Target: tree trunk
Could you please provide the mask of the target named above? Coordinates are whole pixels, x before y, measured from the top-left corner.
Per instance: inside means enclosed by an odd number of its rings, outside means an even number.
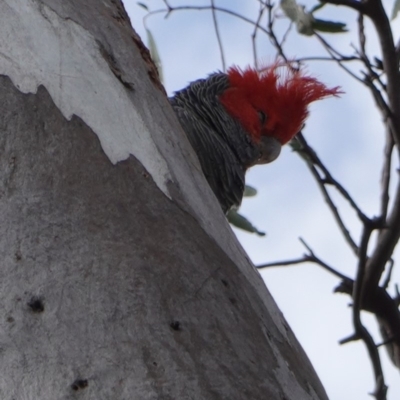
[[[0,5],[0,299],[2,314],[0,321],[0,399],[73,399],[79,392],[87,399],[248,399],[327,399],[326,395],[313,369],[254,268],[237,242],[201,172],[198,162],[167,101],[146,50],[134,32],[120,0],[1,0]]]

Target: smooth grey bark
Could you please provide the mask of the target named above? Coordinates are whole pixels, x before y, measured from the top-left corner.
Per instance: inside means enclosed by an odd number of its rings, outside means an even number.
[[[269,294],[260,277],[237,243],[201,173],[196,159],[162,91],[157,85],[152,66],[119,1],[71,0],[18,0],[20,4],[38,7],[47,17],[42,23],[54,23],[53,12],[69,23],[79,25],[93,37],[98,53],[105,59],[117,82],[126,93],[134,110],[140,115],[145,129],[168,168],[165,189],[154,171],[139,162],[140,152],[113,164],[100,136],[86,123],[86,117],[65,118],[62,102],[52,97],[46,85],[39,86],[37,93],[22,93],[19,78],[6,76],[6,38],[0,36],[0,299],[2,314],[0,321],[0,399],[151,399],[284,399],[288,400],[323,399],[327,397],[311,365]],[[8,18],[2,14],[0,24],[7,24]],[[64,28],[57,25],[55,36]]]

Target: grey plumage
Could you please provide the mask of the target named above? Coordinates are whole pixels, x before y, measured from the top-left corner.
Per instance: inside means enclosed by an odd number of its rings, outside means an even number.
[[[248,168],[258,162],[262,156],[260,144],[255,143],[237,120],[229,115],[219,100],[220,95],[229,88],[228,76],[223,73],[216,73],[205,79],[197,80],[184,89],[175,93],[174,97],[169,99],[171,104],[199,159],[204,174],[208,182],[225,213],[233,206],[241,205],[245,182],[245,173]]]

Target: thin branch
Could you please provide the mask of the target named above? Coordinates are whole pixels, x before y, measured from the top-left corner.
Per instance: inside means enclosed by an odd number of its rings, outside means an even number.
[[[287,29],[282,37],[281,44],[282,48],[283,46],[286,41],[293,26],[293,22],[291,21]]]
[[[310,56],[308,57],[300,57],[295,59],[294,61],[300,63],[306,61],[321,61],[336,62],[336,60],[331,57],[321,56]],[[354,56],[343,56],[343,58],[339,61],[342,62],[361,61],[360,57]]]
[[[382,95],[381,91],[375,86],[374,81],[378,82],[382,89],[386,90],[386,87],[375,72],[367,55],[366,50],[366,37],[364,29],[364,18],[361,13],[358,18],[359,37],[360,45],[360,56],[368,72],[365,76],[364,82],[370,90],[375,100],[376,105],[380,110],[385,119],[385,123],[390,119],[391,112],[389,107]],[[391,168],[392,153],[394,148],[394,140],[389,127],[387,127],[386,142],[384,153],[384,159],[381,180],[381,215],[380,217],[382,221],[386,221],[389,203],[389,191]]]
[[[362,309],[375,315],[378,323],[380,332],[384,342],[387,343],[386,348],[393,363],[397,368],[400,368],[400,312],[398,308],[398,297],[392,298],[383,287],[378,287],[372,292],[370,292],[368,297],[364,297],[362,304]],[[335,288],[334,292],[346,294],[352,296],[354,290],[354,286],[352,282],[347,282],[343,281]],[[358,340],[358,336],[354,334],[349,337],[340,341],[341,344],[354,340]]]
[[[173,7],[168,5],[167,8],[164,8],[151,11],[143,18],[146,19],[157,14],[165,13],[167,18],[172,12],[179,11],[210,11],[210,6],[175,6]],[[214,9],[216,11],[228,14],[254,26],[255,22],[249,18],[246,17],[236,12],[219,6],[215,6]],[[258,29],[269,36],[269,31],[261,26],[260,25]]]
[[[302,258],[277,262],[267,263],[260,265],[256,266],[257,269],[269,268],[273,267],[286,266],[294,265],[308,262],[317,264],[321,266],[321,267],[344,281],[352,281],[350,278],[343,274],[327,264],[318,257],[315,254],[302,238],[298,238],[301,242],[306,248],[308,250],[308,254],[304,254]]]
[[[378,34],[382,55],[383,66],[386,76],[386,90],[388,98],[388,111],[383,113],[388,127],[388,131],[393,135],[394,142],[398,145],[400,144],[400,75],[398,64],[398,58],[389,19],[380,0],[368,0],[366,13],[372,21]],[[387,262],[392,256],[394,249],[398,242],[400,237],[400,186],[398,183],[392,209],[390,213],[387,217],[386,228],[381,231],[379,235],[375,250],[368,261],[364,281],[363,290],[367,298],[370,292],[375,290],[378,285]],[[399,145],[397,151],[400,152]]]
[[[309,260],[318,264],[326,270],[336,276],[340,278],[344,281],[352,281],[350,278],[343,274],[338,271],[323,261],[318,257],[316,255],[309,245],[306,243],[304,239],[300,238],[299,237],[300,242],[305,246],[309,253],[307,256],[311,259]]]
[[[305,138],[301,132],[297,136],[298,139],[307,155],[311,157],[311,161],[321,169],[325,176],[323,184],[328,184],[334,186],[343,197],[344,199],[348,201],[350,205],[354,210],[361,221],[364,222],[369,221],[369,218],[364,214],[344,187],[334,178],[326,167],[322,162],[316,153],[308,144]]]
[[[373,366],[375,378],[375,386],[376,384],[374,395],[377,400],[385,400],[387,388],[385,383],[378,350],[371,335],[361,322],[360,312],[362,307],[363,291],[363,281],[365,273],[367,258],[367,253],[369,241],[372,231],[374,228],[372,224],[366,224],[364,227],[360,245],[359,248],[359,260],[357,274],[353,289],[353,323],[355,330],[355,336],[363,340],[366,346]]]
[[[342,62],[344,56],[337,52],[322,36],[317,33],[315,33],[315,35],[320,42],[328,53],[337,64],[347,73],[355,79],[361,83],[363,83],[363,79],[358,76],[354,73],[348,68],[344,65],[343,64],[343,60]]]
[[[386,290],[388,287],[390,282],[393,269],[394,265],[394,260],[392,259],[389,260],[389,265],[387,275],[383,282],[382,283],[382,288]]]
[[[322,192],[323,196],[331,211],[345,239],[355,254],[358,255],[358,247],[344,223],[335,204],[328,193],[326,186],[327,182],[333,185],[335,181],[317,156],[313,149],[310,147],[301,133],[299,133],[296,138],[302,147],[300,151],[304,153],[307,166],[314,177],[319,187]],[[316,165],[321,169],[325,176],[326,177],[321,177],[319,172],[315,165]],[[350,198],[351,200],[351,204],[355,204],[354,202],[345,190],[343,189],[346,195],[346,199]],[[358,207],[355,207],[356,210],[358,214]]]
[[[372,79],[370,75],[364,74],[364,77],[363,82],[370,90],[372,94],[376,104],[378,108],[381,112],[383,116],[384,120],[384,121],[387,125],[389,121],[390,121],[392,112],[391,111],[389,106],[383,97],[380,90],[375,86],[373,82],[373,77]],[[389,123],[389,127],[390,129],[390,125]]]
[[[343,5],[358,11],[363,12],[364,12],[365,9],[364,2],[355,0],[325,0],[326,3],[334,5]]]
[[[251,36],[252,40],[253,53],[254,61],[254,65],[257,70],[259,69],[258,61],[257,42],[257,34],[260,27],[260,23],[266,9],[266,5],[264,3],[260,2],[260,7],[259,12],[254,28],[253,32]]]
[[[367,14],[375,25],[382,51],[382,60],[385,73],[386,71],[389,102],[390,107],[393,113],[393,122],[395,126],[394,133],[397,139],[396,142],[400,143],[400,93],[399,89],[400,85],[400,74],[398,66],[398,58],[392,32],[390,21],[386,13],[380,0],[369,0],[370,6],[367,11]]]
[[[289,266],[308,262],[312,262],[313,261],[309,259],[307,255],[305,255],[301,258],[299,258],[290,260],[286,260],[268,263],[263,264],[259,265],[256,266],[257,269],[261,269],[275,267],[285,266]]]
[[[381,206],[381,216],[385,221],[387,218],[388,210],[390,198],[389,193],[390,180],[391,172],[391,165],[392,155],[394,147],[394,141],[391,132],[387,129],[386,136],[386,143],[384,151],[384,162],[382,170],[381,179],[381,202],[380,200]]]
[[[216,15],[216,11],[215,7],[214,0],[210,0],[211,2],[211,8],[213,20],[214,27],[219,48],[221,57],[222,69],[225,73],[226,69],[226,64],[225,60],[224,51],[221,38],[217,19]]]
[[[380,231],[375,248],[368,261],[364,285],[365,296],[368,296],[368,293],[373,292],[379,284],[380,279],[387,263],[391,258],[400,236],[400,182],[398,182],[395,198],[393,202],[392,210],[386,221],[385,228]]]
[[[274,17],[273,19],[272,10],[274,5],[271,2],[271,0],[268,0],[267,4],[268,14],[268,25],[267,23],[268,28],[266,31],[267,35],[269,36],[271,41],[275,47],[277,51],[279,56],[288,63],[288,59],[285,54],[282,47],[282,43],[279,42],[277,38],[273,29]]]
[[[360,12],[358,19],[358,31],[360,46],[360,51],[356,50],[356,53],[358,53],[365,67],[368,72],[369,77],[372,83],[375,81],[377,81],[382,89],[386,91],[386,85],[381,81],[380,77],[374,70],[367,54],[366,49],[366,41],[367,39],[365,34],[364,25],[364,16]],[[380,91],[374,86],[378,92]]]

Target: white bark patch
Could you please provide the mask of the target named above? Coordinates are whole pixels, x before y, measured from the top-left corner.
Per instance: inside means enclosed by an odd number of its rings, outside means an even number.
[[[166,183],[170,176],[166,162],[155,146],[148,128],[134,108],[125,88],[112,72],[100,52],[94,37],[75,22],[61,18],[49,8],[32,0],[0,0],[0,74],[9,76],[17,88],[24,93],[36,93],[38,86],[43,85],[49,92],[57,106],[67,119],[77,115],[98,135],[102,148],[113,164],[126,159],[132,154],[139,160],[153,178],[160,189],[169,197]]]

